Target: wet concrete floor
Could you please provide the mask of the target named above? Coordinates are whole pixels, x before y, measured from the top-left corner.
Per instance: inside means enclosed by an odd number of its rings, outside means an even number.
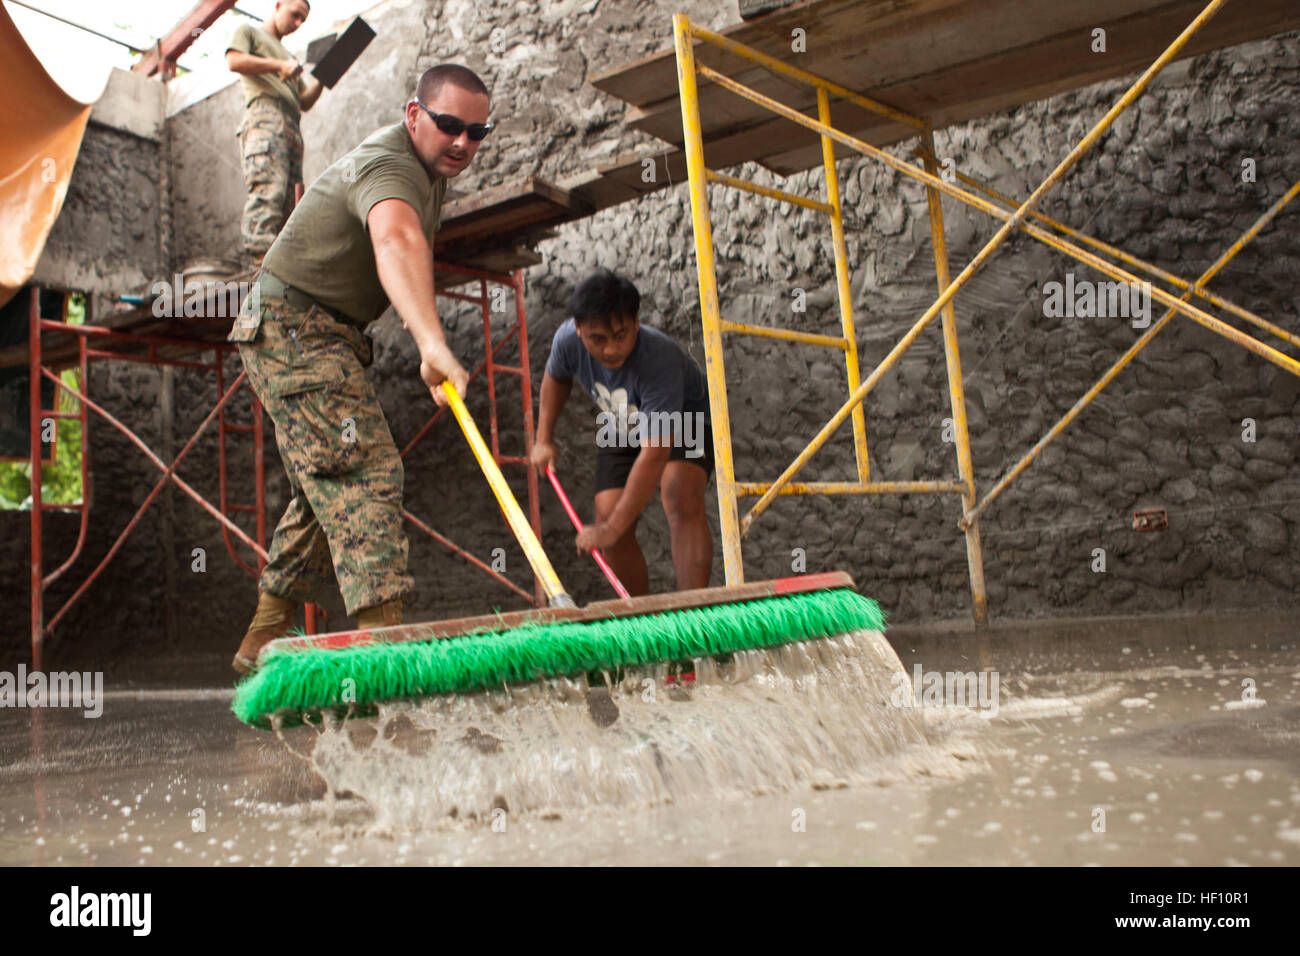
[[[972,707],[934,699],[925,707],[928,759],[905,759],[870,782],[835,781],[764,794],[704,796],[667,805],[521,812],[494,819],[451,819],[413,830],[376,825],[374,811],[360,798],[329,798],[324,782],[274,736],[241,726],[228,711],[230,693],[207,660],[168,664],[169,677],[107,680],[103,716],[91,720],[72,710],[0,710],[0,865],[572,864],[991,865],[1300,865],[1300,623],[1276,616],[1113,619],[1000,625],[979,639],[966,626],[894,628],[889,637],[916,689],[934,675],[991,669],[999,676],[998,698]]]

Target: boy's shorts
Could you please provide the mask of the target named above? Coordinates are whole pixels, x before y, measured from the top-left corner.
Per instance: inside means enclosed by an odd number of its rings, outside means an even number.
[[[596,455],[595,493],[614,488],[623,488],[640,452],[638,447],[599,448]],[[702,441],[701,454],[696,457],[688,457],[687,451],[697,451],[676,443],[671,451],[669,461],[687,461],[704,469],[708,477],[714,472],[714,449],[711,425],[706,425]]]

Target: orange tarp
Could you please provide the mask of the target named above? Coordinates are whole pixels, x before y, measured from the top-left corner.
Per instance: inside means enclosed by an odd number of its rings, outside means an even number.
[[[0,4],[0,62],[5,63],[5,82],[0,85],[0,306],[9,301],[33,274],[48,235],[62,207],[91,108],[71,97],[52,79],[28,46],[4,8]]]

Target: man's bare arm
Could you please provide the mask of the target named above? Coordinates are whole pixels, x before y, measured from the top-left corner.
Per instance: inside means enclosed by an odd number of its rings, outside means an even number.
[[[469,377],[447,345],[435,302],[432,250],[423,233],[418,214],[410,204],[400,199],[387,199],[375,204],[368,214],[367,223],[374,251],[379,279],[391,303],[414,340],[421,359],[420,373],[438,405],[446,405],[446,399],[438,385],[449,378],[460,394],[464,396]]]
[[[559,381],[545,371],[540,392],[540,406],[537,438],[539,442],[553,443],[554,439],[554,427],[559,415],[566,403],[572,388],[572,381]]]
[[[282,79],[290,79],[301,71],[301,66],[290,60],[283,60],[258,56],[232,49],[226,51],[226,62],[231,71],[244,75],[256,75],[272,73],[279,74]]]
[[[313,76],[305,82],[304,88],[299,94],[299,98],[300,106],[303,112],[309,111],[315,104],[321,95],[324,88],[322,83]]]
[[[623,490],[614,508],[605,521],[615,539],[619,538],[633,525],[654,494],[672,451],[671,445],[643,444],[630,472]]]
[[[537,436],[531,454],[532,464],[544,473],[547,466],[555,464],[556,450],[554,444],[554,427],[572,389],[572,380],[560,381],[552,377],[548,372],[544,372],[540,393],[540,404]]]

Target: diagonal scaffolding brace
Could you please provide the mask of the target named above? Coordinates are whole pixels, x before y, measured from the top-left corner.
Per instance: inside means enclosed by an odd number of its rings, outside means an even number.
[[[1145,348],[1175,315],[1177,311],[1171,307],[1136,341],[1048,432],[1034,447],[1003,476],[975,507],[968,507],[960,522],[962,528],[973,526],[986,509],[1042,451],[1050,442],[1056,438],[1141,350]],[[1265,228],[1300,192],[1300,181],[1298,181],[1281,197],[1227,250],[1190,286],[1183,296],[1184,300],[1203,293],[1203,287],[1239,252]]]

